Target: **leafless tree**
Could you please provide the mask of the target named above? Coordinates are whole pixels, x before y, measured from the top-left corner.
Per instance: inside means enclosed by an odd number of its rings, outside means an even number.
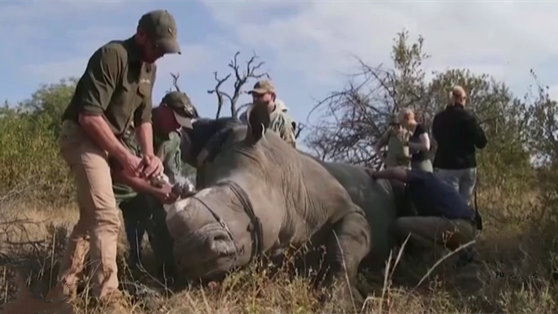
[[[178,82],[180,75],[178,72],[176,74],[172,73],[169,75],[171,75],[173,79],[173,83],[172,83],[175,90],[179,92],[181,91],[179,85],[178,86]]]
[[[393,70],[386,70],[382,66],[370,67],[359,59],[360,72],[350,76],[349,82],[343,90],[332,93],[318,103],[310,112],[309,117],[316,112],[323,112],[317,124],[311,127],[312,131],[306,139],[307,145],[311,147],[316,155],[323,159],[347,162],[369,166],[377,166],[380,161],[373,147],[379,137],[386,131],[389,121],[399,109],[407,107],[417,107],[423,102],[424,90],[419,89],[413,90],[416,85],[404,86]]]
[[[295,139],[298,139],[302,131],[306,129],[306,125],[301,123],[299,125],[298,123],[296,128],[295,135]]]
[[[206,91],[210,94],[215,94],[217,98],[217,106],[216,118],[219,118],[224,104],[227,100],[230,104],[231,116],[237,117],[241,108],[237,108],[237,103],[239,98],[243,92],[242,89],[245,84],[251,79],[259,79],[263,77],[269,78],[268,72],[261,73],[257,73],[265,63],[256,61],[260,58],[254,53],[253,55],[246,63],[244,70],[241,70],[241,67],[238,62],[238,57],[241,52],[236,52],[232,60],[228,65],[233,71],[223,78],[219,78],[218,73],[214,71],[214,76],[216,83],[215,89]],[[234,74],[235,81],[233,85],[233,93],[231,94],[221,90],[222,84],[226,82]]]
[[[322,113],[317,124],[310,127],[312,131],[306,140],[307,144],[314,152],[318,156],[323,159],[347,162],[371,167],[380,165],[380,159],[376,154],[374,146],[380,136],[387,130],[389,122],[394,116],[396,112],[403,108],[413,108],[420,123],[430,125],[432,106],[433,101],[424,79],[425,75],[421,67],[422,62],[430,57],[422,52],[423,39],[419,37],[418,41],[412,45],[407,42],[408,36],[407,32],[401,32],[395,39],[391,54],[393,65],[389,66],[380,65],[372,66],[357,58],[356,60],[359,70],[349,76],[347,85],[341,91],[333,92],[315,106],[311,111],[308,117],[318,112]]]
[[[476,114],[488,137],[493,139],[491,148],[506,142],[507,147],[514,147],[518,153],[512,156],[520,156],[523,144],[519,143],[524,128],[522,101],[513,98],[505,84],[494,80],[487,75],[475,75],[466,69],[452,69],[440,73],[434,72],[431,80],[427,80],[422,64],[431,57],[423,52],[423,40],[420,36],[415,43],[408,42],[408,32],[401,32],[395,39],[391,56],[393,62],[392,66],[372,66],[357,58],[358,72],[349,76],[348,84],[340,91],[334,92],[318,102],[309,115],[321,113],[305,142],[319,158],[373,167],[381,164],[374,147],[379,137],[387,130],[389,120],[393,118],[396,112],[404,108],[412,109],[418,122],[430,131],[435,114],[446,107],[450,100],[449,93],[454,85],[462,85],[468,93],[468,108]],[[433,159],[436,149],[436,140],[431,136],[432,143],[429,155]]]

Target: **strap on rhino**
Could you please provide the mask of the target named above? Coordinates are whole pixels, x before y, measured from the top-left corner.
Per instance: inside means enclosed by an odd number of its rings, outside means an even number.
[[[245,190],[241,187],[235,182],[230,180],[227,180],[218,184],[228,185],[237,197],[249,218],[250,218],[251,222],[248,228],[252,235],[253,240],[252,243],[252,249],[250,263],[255,256],[262,256],[264,249],[263,245],[264,245],[263,233],[261,221],[256,215],[252,204],[248,195]]]
[[[252,239],[252,249],[249,263],[257,256],[261,257],[263,254],[263,233],[261,221],[256,215],[252,204],[248,195],[243,188],[239,186],[236,182],[230,180],[226,180],[213,185],[216,186],[229,186],[240,202],[244,210],[251,221],[250,225],[248,229],[251,233]],[[207,208],[215,218],[229,234],[232,240],[236,243],[234,236],[228,227],[225,221],[202,200],[195,196],[191,196]]]

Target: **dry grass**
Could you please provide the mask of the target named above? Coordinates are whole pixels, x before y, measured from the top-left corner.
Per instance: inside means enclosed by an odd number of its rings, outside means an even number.
[[[360,274],[360,287],[370,294],[362,313],[558,313],[556,302],[558,295],[550,279],[551,256],[542,233],[542,226],[533,223],[540,212],[536,197],[506,198],[498,190],[480,195],[480,204],[483,208],[485,229],[476,247],[480,262],[457,269],[453,267],[452,256],[432,267],[440,257],[439,252],[420,261],[394,256],[393,266],[386,270],[384,274]],[[348,309],[340,309],[336,300],[320,303],[320,296],[325,292],[312,290],[307,279],[290,277],[281,273],[271,276],[246,270],[230,276],[224,282],[203,288],[191,288],[173,295],[161,295],[155,302],[159,313],[345,313]],[[70,228],[77,218],[77,209],[72,206],[56,208],[18,205],[14,202],[4,202],[1,209],[0,234],[1,251],[14,256],[25,257],[32,261],[27,274],[32,292],[43,293],[51,286],[56,275],[57,261]],[[2,303],[12,301],[13,293],[12,275],[5,266],[0,274],[0,296]],[[78,300],[79,313],[95,313],[99,310],[88,306],[87,297]],[[137,303],[130,306],[133,313],[156,312],[153,310],[142,310],[141,304]],[[160,285],[151,280],[146,280],[155,289],[162,290]],[[122,280],[129,280],[129,273],[121,272]],[[121,252],[125,254],[126,247],[123,241]],[[145,268],[149,271],[152,265],[147,264]]]

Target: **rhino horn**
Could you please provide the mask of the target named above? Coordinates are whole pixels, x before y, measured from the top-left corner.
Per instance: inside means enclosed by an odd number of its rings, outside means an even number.
[[[256,143],[264,136],[265,132],[269,127],[271,122],[270,114],[265,104],[255,104],[248,110],[247,115],[248,127],[246,136],[245,140],[247,144],[252,145]]]

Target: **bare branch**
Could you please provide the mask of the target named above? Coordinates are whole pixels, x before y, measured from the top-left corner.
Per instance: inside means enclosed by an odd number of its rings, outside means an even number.
[[[219,118],[225,99],[223,98],[227,98],[230,102],[232,102],[232,98],[226,93],[220,90],[221,85],[226,81],[228,80],[231,75],[232,74],[229,74],[223,78],[221,79],[218,78],[218,73],[214,71],[214,78],[217,82],[215,88],[211,90],[206,91],[210,94],[216,94],[218,102],[217,104],[218,106],[216,116],[216,118]]]
[[[216,117],[219,117],[226,98],[229,102],[230,106],[231,116],[237,117],[239,112],[239,108],[237,108],[237,104],[238,100],[243,93],[242,89],[246,83],[247,84],[250,79],[259,79],[263,77],[269,78],[269,76],[266,72],[262,73],[255,73],[266,63],[262,62],[255,64],[259,57],[254,53],[252,57],[246,62],[245,70],[241,70],[241,67],[238,62],[239,51],[237,51],[227,66],[233,71],[223,79],[218,79],[216,71],[215,74],[215,79],[217,82],[216,88],[207,92],[211,94],[216,93],[218,100],[218,107]],[[221,85],[233,74],[235,78],[232,95],[220,90]]]
[[[179,87],[178,82],[180,75],[178,72],[175,74],[171,73],[170,75],[172,76],[173,80],[173,86],[176,90],[176,91],[180,92],[181,91]]]
[[[297,124],[297,127],[295,131],[295,139],[298,139],[301,133],[306,127],[307,126],[303,124],[299,124],[298,126]]]
[[[393,68],[385,68],[381,65],[371,66],[356,57],[356,62],[359,67],[355,74],[349,75],[348,83],[342,90],[333,92],[317,103],[308,116],[307,120],[309,133],[305,140],[306,144],[319,157],[326,160],[340,161],[372,167],[382,165],[374,147],[381,135],[386,131],[390,118],[399,110],[406,108],[412,109],[418,122],[430,131],[435,114],[448,105],[448,94],[454,84],[461,85],[468,91],[468,107],[477,114],[488,138],[499,138],[495,142],[511,144],[517,152],[523,152],[525,145],[519,142],[528,127],[521,117],[525,111],[522,102],[517,102],[504,84],[495,81],[486,75],[475,75],[466,70],[450,70],[440,73],[433,73],[433,80],[427,80],[421,64],[428,57],[421,52],[422,42],[410,45],[405,43],[406,35],[401,34],[392,51]],[[538,106],[533,106],[531,115],[538,115],[537,123],[532,124],[536,130],[532,146],[540,151],[545,150],[547,155],[558,155],[558,149],[542,148],[538,139],[546,137],[550,147],[558,147],[558,136],[555,125],[558,120],[558,109],[554,112],[549,101],[541,100]],[[436,138],[431,135],[432,149],[428,152],[431,157],[435,156]],[[311,126],[310,115],[318,115],[315,123]],[[518,162],[514,159],[507,162]]]
[[[398,110],[402,108],[415,106],[422,102],[425,89],[415,78],[409,75],[404,82],[395,70],[385,69],[380,65],[375,67],[369,66],[357,57],[357,63],[361,69],[355,74],[351,75],[348,84],[343,90],[332,93],[320,102],[312,109],[311,114],[320,112],[319,123],[312,128],[312,132],[306,139],[308,146],[312,148],[318,156],[328,159],[373,167],[381,166],[380,158],[374,148],[376,141],[387,128],[390,117]]]

